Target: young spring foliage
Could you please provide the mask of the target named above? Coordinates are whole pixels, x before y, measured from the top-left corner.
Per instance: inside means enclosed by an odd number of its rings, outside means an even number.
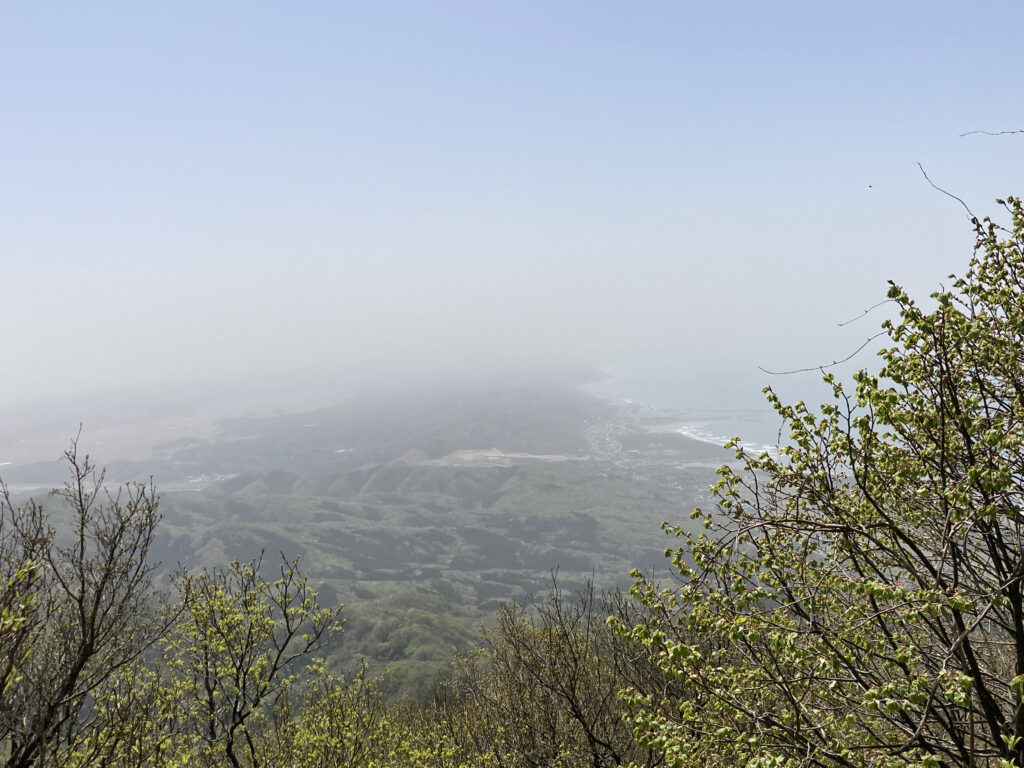
[[[734,443],[743,470],[720,469],[714,512],[694,512],[705,524],[699,535],[680,525],[667,528],[685,542],[671,557],[683,585],[666,591],[639,576],[634,591],[652,615],[630,633],[653,652],[665,675],[686,685],[685,695],[668,699],[626,693],[632,726],[640,742],[665,749],[669,765],[830,766],[1024,765],[1024,359],[1024,210],[1019,199],[1005,200],[1011,226],[975,221],[979,244],[966,274],[922,307],[894,283],[888,293],[900,316],[883,324],[890,345],[880,351],[881,370],[855,374],[852,389],[826,374],[830,400],[815,412],[803,404],[785,405],[768,389],[766,394],[790,431],[780,455],[750,455]]]
[[[79,456],[75,443],[65,454],[71,475],[64,487],[51,493],[68,514],[68,525],[58,531],[38,501],[14,506],[5,487],[0,498],[0,723],[0,752],[8,768],[20,768],[57,761],[56,756],[74,751],[102,721],[95,703],[100,695],[155,642],[166,628],[151,610],[151,575],[154,567],[146,560],[158,519],[156,497],[151,486],[132,483],[110,494],[104,489],[102,473],[96,473],[88,458]]]
[[[485,766],[489,757],[498,765],[568,768],[584,765],[605,768],[621,765],[656,766],[661,763],[661,752],[636,745],[623,719],[619,692],[628,685],[645,690],[665,690],[656,668],[636,648],[608,625],[609,614],[625,625],[638,619],[637,607],[621,592],[598,592],[591,583],[576,594],[561,591],[556,584],[546,599],[526,606],[507,604],[498,613],[496,626],[484,631],[481,649],[458,660],[453,688],[469,740],[467,752]]]
[[[262,558],[246,564],[235,560],[226,568],[181,575],[176,579],[182,616],[164,643],[164,656],[188,732],[197,735],[197,752],[190,764],[199,765],[263,766],[252,728],[263,727],[269,705],[284,689],[295,664],[322,649],[330,632],[339,628],[336,610],[318,607],[316,596],[298,570],[298,562],[282,562],[277,580],[269,581],[261,574]]]

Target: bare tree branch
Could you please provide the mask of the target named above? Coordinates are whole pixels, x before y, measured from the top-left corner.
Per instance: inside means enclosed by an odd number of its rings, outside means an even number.
[[[930,178],[919,161],[917,164],[923,176],[932,188],[944,194],[960,203],[968,214],[976,229],[980,227],[980,223],[978,219],[963,199],[936,185]]]
[[[1024,133],[1024,129],[1014,129],[1010,130],[994,131],[978,130],[974,130],[963,133],[958,136],[962,137],[978,134],[993,136],[1016,134]]]
[[[893,301],[892,299],[886,299],[864,310],[862,313],[855,317],[845,321],[838,323],[838,327],[843,327],[859,320],[867,315],[874,310]]]
[[[865,348],[870,343],[881,336],[885,335],[885,332],[879,332],[870,337],[848,356],[839,360],[835,360],[830,363],[814,366],[784,371],[773,371],[766,369],[762,366],[758,366],[759,370],[770,375],[787,375],[818,370],[823,372],[827,369],[849,361]]]

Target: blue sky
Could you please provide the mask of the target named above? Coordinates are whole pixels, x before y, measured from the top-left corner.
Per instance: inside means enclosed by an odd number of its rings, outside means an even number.
[[[993,197],[1020,194],[1024,136],[965,136],[964,131],[1024,128],[1024,102],[1016,50],[1024,9],[1018,2],[704,3],[672,2],[52,3],[0,1],[0,325],[9,371],[0,381],[0,406],[108,386],[357,364],[462,373],[558,363],[616,367],[663,358],[758,385],[756,366],[786,368],[845,356],[876,325],[835,326],[883,296],[887,278],[925,294],[969,259],[972,235],[957,204],[926,186],[916,164],[980,213],[994,212]]]

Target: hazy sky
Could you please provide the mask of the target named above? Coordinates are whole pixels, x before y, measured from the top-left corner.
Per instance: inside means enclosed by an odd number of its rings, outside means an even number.
[[[994,212],[993,197],[1024,193],[1024,136],[959,136],[966,131],[1024,128],[1024,102],[1018,50],[1024,3],[1004,2],[514,2],[53,2],[0,2],[0,336],[3,346],[0,406],[107,386],[356,363],[463,372],[565,363],[612,367],[663,359],[728,378],[844,356],[877,326],[835,327],[882,297],[890,277],[926,294],[969,259],[972,237],[961,208],[926,185],[915,163],[981,213]]]

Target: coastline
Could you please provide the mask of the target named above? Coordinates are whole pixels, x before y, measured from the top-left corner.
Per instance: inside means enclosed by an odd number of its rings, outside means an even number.
[[[632,416],[641,423],[644,431],[654,435],[677,434],[703,444],[722,449],[727,442],[737,438],[744,449],[757,453],[765,451],[777,457],[779,452],[778,416],[770,409],[709,409],[666,407],[661,404],[643,402],[628,396],[630,387],[625,377],[602,371],[604,377],[578,384],[576,389],[608,403]]]

